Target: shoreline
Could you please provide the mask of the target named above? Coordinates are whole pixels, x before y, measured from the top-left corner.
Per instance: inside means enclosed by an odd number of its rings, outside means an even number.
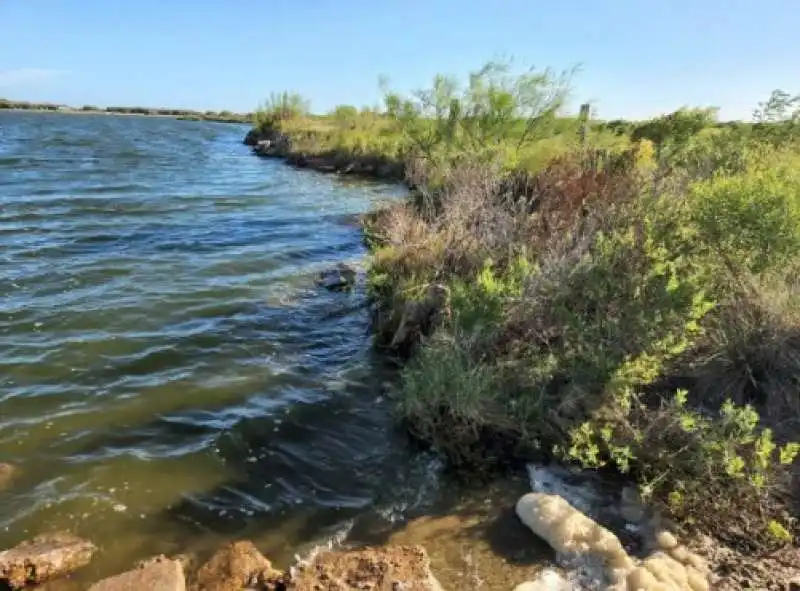
[[[275,130],[260,131],[253,129],[245,139],[245,143],[253,148],[253,152],[260,157],[283,159],[284,163],[299,169],[309,169],[324,173],[343,174],[353,174],[368,179],[399,182],[404,181],[403,165],[397,162],[393,163],[395,170],[391,173],[371,163],[372,158],[342,151],[314,151],[313,143],[310,151],[292,150],[292,137],[296,136],[304,141],[303,133],[288,134]],[[745,571],[749,568],[755,568],[763,572],[762,561],[745,552],[732,559],[736,566],[732,567],[731,579],[726,581],[733,586],[732,580],[740,581],[748,579],[738,569]],[[389,308],[387,316],[390,324],[395,323],[388,331],[394,335],[393,342],[402,328],[397,326],[399,312],[393,300],[397,298],[390,284],[388,291],[377,297],[379,304],[387,304]],[[361,217],[366,239],[370,238],[372,227],[381,212],[371,211]],[[418,311],[419,303],[412,300],[404,302],[400,301],[403,319],[398,320],[401,326],[411,307]],[[795,544],[783,545],[781,549],[800,561],[800,550]],[[411,339],[418,340],[420,333],[428,334],[422,324],[432,322],[429,318],[423,322],[417,322],[418,329]],[[790,569],[784,573],[794,581],[796,576],[800,576],[800,571]],[[380,255],[382,244],[376,244],[369,248],[375,254]],[[425,294],[422,307],[427,307],[430,294]],[[374,333],[378,342],[382,336],[379,327]],[[440,308],[440,304],[431,301],[431,309]],[[640,154],[633,152],[634,161],[642,158]],[[699,531],[701,536],[706,534],[702,527]],[[720,561],[730,560],[730,552],[728,556]],[[407,179],[405,184],[411,188],[411,184]],[[728,563],[726,568],[731,568],[732,564]],[[397,249],[397,244],[393,242],[393,247]]]
[[[324,151],[316,153],[292,149],[289,136],[273,130],[263,133],[256,131],[254,127],[244,138],[243,143],[250,146],[255,155],[262,158],[279,159],[288,165],[300,170],[307,169],[329,174],[350,175],[366,179],[393,183],[408,184],[405,180],[405,167],[404,163],[372,155],[357,155],[340,151]]]
[[[3,107],[0,102],[0,113],[6,112],[17,113],[37,113],[67,115],[93,115],[159,118],[164,118],[180,120],[201,121],[240,124],[245,125],[250,123],[250,115],[219,116],[207,115],[201,112],[182,111],[178,113],[158,112],[159,111],[171,111],[167,109],[154,109],[152,113],[134,112],[121,110],[93,109],[85,109],[70,107],[55,108],[39,107],[34,108],[14,107]]]
[[[188,580],[194,589],[216,588],[230,584],[235,588],[250,587],[261,589],[327,589],[325,581],[341,579],[349,583],[363,583],[373,570],[389,570],[394,578],[391,589],[408,581],[412,588],[441,589],[427,552],[413,545],[393,545],[390,539],[386,544],[320,553],[322,563],[314,556],[279,571],[248,541],[229,542],[198,569],[190,557],[178,555],[168,558],[161,556],[145,561],[131,571],[107,579],[91,587],[92,591],[111,591],[127,587],[149,588],[140,577],[162,577],[181,590]],[[718,566],[714,560],[694,554],[693,549],[678,543],[667,521],[634,518],[635,525],[653,530],[642,536],[642,547],[652,551],[642,558],[621,545],[626,538],[624,529],[607,529],[605,523],[581,508],[580,499],[574,499],[563,489],[538,488],[531,475],[532,493],[517,497],[513,519],[517,527],[522,524],[533,531],[524,530],[530,545],[547,543],[557,559],[581,546],[585,555],[599,555],[607,572],[598,574],[625,586],[614,586],[615,590],[663,588],[649,585],[670,569],[694,591],[709,588],[701,579],[706,569]],[[254,142],[254,151],[259,157],[278,158],[296,169],[355,176],[386,182],[403,180],[403,164],[340,152],[314,154],[291,150],[284,138],[274,136]],[[91,560],[92,543],[84,540],[52,537],[0,552],[0,589],[4,578],[15,586],[29,567],[31,552],[44,550],[48,559],[58,550],[77,556],[74,565]],[[572,563],[566,562],[563,569],[543,569],[548,574],[518,586],[516,590],[572,589],[577,587],[552,587],[553,581],[567,580]],[[591,543],[553,527],[551,519],[546,518],[551,510],[565,523],[575,524],[592,533]],[[515,501],[491,496],[493,508],[508,512]],[[780,567],[763,559],[753,558],[748,566],[777,571]],[[168,115],[97,112],[107,114],[172,117]],[[448,513],[437,525],[443,528],[451,526]],[[744,561],[743,555],[735,555],[731,560]],[[50,573],[47,578],[55,578],[65,573]],[[374,210],[366,213],[363,219],[375,214]],[[622,570],[624,575],[614,574],[611,570]],[[636,512],[643,509],[634,502]],[[620,502],[619,513],[625,510]],[[13,476],[13,466],[7,472]]]

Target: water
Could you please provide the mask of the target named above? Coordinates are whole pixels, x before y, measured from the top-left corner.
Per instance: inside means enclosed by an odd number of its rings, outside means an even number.
[[[279,564],[369,514],[387,519],[421,504],[434,485],[432,458],[411,452],[402,433],[395,432],[382,385],[388,374],[371,351],[363,284],[350,293],[331,293],[314,285],[315,273],[340,261],[359,261],[365,254],[353,215],[402,193],[397,187],[343,181],[253,157],[241,142],[244,126],[151,118],[0,112],[0,460],[18,466],[18,476],[0,496],[0,549],[43,531],[67,529],[95,541],[101,552],[84,575],[88,580],[126,568],[135,560],[156,553],[201,552],[234,537],[250,537]]]

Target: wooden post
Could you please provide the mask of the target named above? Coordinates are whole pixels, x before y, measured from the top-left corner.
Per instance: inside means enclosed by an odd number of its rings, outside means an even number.
[[[579,135],[582,149],[586,149],[588,138],[588,132],[590,113],[591,106],[589,103],[585,103],[580,106],[579,117],[580,126],[579,131]]]

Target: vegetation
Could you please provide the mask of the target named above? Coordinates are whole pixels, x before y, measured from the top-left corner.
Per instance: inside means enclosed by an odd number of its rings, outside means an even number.
[[[239,114],[228,111],[217,112],[209,111],[204,112],[182,109],[149,108],[145,107],[127,107],[111,106],[103,108],[92,105],[84,105],[78,108],[65,105],[46,103],[35,103],[23,101],[14,101],[0,98],[0,110],[28,110],[39,111],[100,113],[151,116],[174,117],[180,119],[243,123],[250,123],[253,119],[252,114]]]
[[[293,151],[347,161],[372,157],[401,163],[413,192],[407,201],[373,214],[365,232],[374,253],[368,283],[375,302],[376,343],[407,358],[397,399],[398,413],[417,437],[436,446],[455,466],[484,467],[509,458],[550,458],[593,468],[611,469],[637,480],[644,496],[686,527],[696,527],[752,548],[790,543],[800,532],[795,518],[798,492],[789,481],[800,447],[794,440],[800,423],[800,150],[800,99],[778,90],[754,111],[753,122],[719,122],[714,108],[683,109],[645,122],[592,121],[586,105],[578,118],[563,115],[572,72],[513,72],[508,64],[491,63],[471,75],[466,84],[438,75],[429,88],[409,96],[387,91],[383,110],[359,110],[345,104],[325,116],[310,116],[297,94],[270,101],[254,118],[263,131],[278,130],[290,139]]]

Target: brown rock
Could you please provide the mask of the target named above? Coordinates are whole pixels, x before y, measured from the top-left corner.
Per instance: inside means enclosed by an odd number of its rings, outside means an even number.
[[[68,574],[88,564],[96,548],[92,543],[67,533],[57,533],[39,536],[29,541],[24,542],[13,548],[0,553],[0,581],[5,581],[13,588],[23,587],[27,584],[39,583]]]
[[[17,469],[13,464],[2,462],[0,462],[0,490],[7,488],[11,483],[11,482],[16,475]]]
[[[221,549],[198,571],[196,584],[191,587],[196,591],[239,591],[245,587],[256,586],[269,589],[282,579],[282,573],[274,569],[268,559],[264,557],[250,541],[239,541],[229,544]]]
[[[186,587],[183,568],[179,561],[167,559],[166,557],[161,556],[142,563],[135,569],[103,580],[90,587],[89,591],[185,591]]]
[[[426,290],[424,297],[420,301],[410,300],[405,302],[401,318],[390,344],[392,348],[400,347],[415,339],[421,334],[425,334],[430,326],[435,323],[436,316],[445,306],[449,293],[447,288],[438,284],[431,284]]]
[[[346,552],[323,552],[317,555],[310,564],[298,570],[288,583],[286,588],[295,591],[343,591],[353,589],[367,589],[374,591],[441,591],[441,587],[430,569],[430,562],[426,552],[421,546],[390,546]]]

